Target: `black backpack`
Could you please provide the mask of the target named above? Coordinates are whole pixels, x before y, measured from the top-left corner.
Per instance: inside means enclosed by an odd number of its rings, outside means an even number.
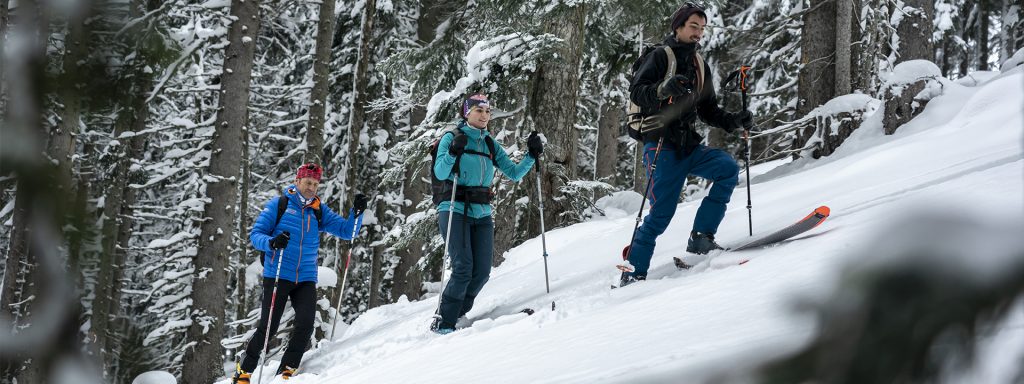
[[[643,142],[643,137],[645,133],[657,130],[662,127],[662,123],[656,114],[645,115],[640,107],[631,100],[628,100],[627,111],[627,130],[630,137],[638,141]],[[659,49],[663,49],[666,52],[668,61],[668,69],[666,72],[662,83],[670,81],[675,75],[677,63],[673,50],[668,46],[660,44],[654,45],[645,45],[641,53],[631,66],[630,77],[630,89],[636,79],[636,73],[652,53]],[[698,91],[703,88],[704,66],[704,59],[699,53],[695,53],[695,59],[697,70],[697,87]]]
[[[446,134],[461,135],[465,135],[457,127],[456,129],[447,131],[435,140],[430,147],[430,152],[431,160],[429,170],[431,178],[431,191],[433,204],[436,206],[442,202],[450,199],[453,187],[451,180],[441,180],[437,178],[434,172],[434,165],[436,164],[437,152],[441,140]],[[494,140],[489,135],[484,137],[487,148],[490,153],[484,153],[467,149],[462,153],[488,157],[494,166],[498,166],[495,154],[496,153]],[[456,159],[452,172],[458,172],[461,156]]]

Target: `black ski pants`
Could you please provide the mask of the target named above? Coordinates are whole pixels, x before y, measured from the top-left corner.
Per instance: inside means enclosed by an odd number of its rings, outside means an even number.
[[[295,314],[292,333],[278,369],[278,373],[286,366],[292,368],[298,368],[303,354],[308,346],[314,327],[316,296],[316,283],[311,281],[295,283],[281,278],[278,283],[277,294],[273,310],[273,317],[270,323],[270,334],[272,338],[276,332],[287,301],[291,301]],[[274,278],[263,278],[263,289],[262,308],[258,327],[255,333],[250,339],[246,349],[245,357],[241,365],[241,369],[246,372],[253,372],[259,363],[259,357],[263,350],[267,330],[266,326],[267,314],[271,304],[272,294],[274,287]]]

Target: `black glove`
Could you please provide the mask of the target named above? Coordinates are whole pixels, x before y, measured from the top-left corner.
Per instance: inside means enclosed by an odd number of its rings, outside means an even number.
[[[527,140],[527,144],[528,152],[533,159],[539,159],[539,157],[543,152],[543,142],[537,131],[533,131]]]
[[[462,155],[468,143],[468,137],[464,134],[457,134],[451,143],[449,149],[450,154],[457,157]]]
[[[744,110],[733,115],[732,118],[733,120],[731,125],[733,130],[740,128],[752,132],[756,132],[753,122],[753,116],[751,112]]]
[[[357,217],[361,215],[367,207],[369,201],[368,197],[362,194],[357,194],[354,198],[353,206],[354,216],[352,217]]]
[[[670,97],[678,97],[692,93],[694,85],[694,80],[692,76],[682,74],[678,74],[660,87],[658,91],[658,96],[662,99],[666,99]]]
[[[272,249],[282,249],[286,248],[290,238],[290,232],[284,231],[275,237],[270,240],[269,244]]]

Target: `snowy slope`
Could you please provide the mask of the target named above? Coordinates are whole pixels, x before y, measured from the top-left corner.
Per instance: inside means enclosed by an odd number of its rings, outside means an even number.
[[[344,335],[307,353],[299,374],[288,383],[517,383],[694,382],[707,375],[756,359],[776,357],[801,346],[815,331],[815,321],[791,307],[800,298],[819,297],[830,290],[838,272],[867,244],[877,239],[884,225],[909,212],[935,210],[1016,222],[1024,216],[1024,157],[1022,153],[1024,66],[973,88],[945,82],[943,96],[933,99],[922,114],[889,137],[882,136],[878,113],[828,159],[796,161],[759,175],[753,181],[755,235],[770,232],[803,217],[818,205],[829,205],[833,217],[800,239],[765,249],[720,255],[690,271],[676,271],[670,258],[684,255],[685,243],[699,200],[681,204],[667,232],[659,239],[648,281],[622,289],[609,290],[619,273],[613,268],[632,231],[634,212],[549,231],[547,235],[552,292],[546,295],[540,238],[534,239],[510,251],[505,264],[495,270],[468,317],[475,320],[474,326],[443,337],[427,332],[437,297],[417,302],[402,302],[370,310],[345,329]],[[738,187],[717,238],[725,245],[739,245],[747,236],[746,190]],[[1005,361],[1024,360],[1024,328],[1002,330],[997,354]],[[526,306],[539,310],[533,317],[515,313]],[[268,362],[266,383],[277,361]],[[752,261],[738,267],[735,262],[748,258]]]

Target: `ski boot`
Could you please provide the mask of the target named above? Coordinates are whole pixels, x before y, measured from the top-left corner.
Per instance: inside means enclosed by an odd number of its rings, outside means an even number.
[[[246,372],[241,369],[239,365],[236,364],[236,371],[232,379],[232,384],[250,384],[251,374]]]
[[[455,331],[455,327],[442,323],[442,319],[438,316],[436,316],[433,321],[430,327],[431,331],[440,335],[446,335],[451,333]]]
[[[620,288],[637,282],[646,280],[646,275],[636,275],[626,272],[621,273],[619,289]]]
[[[695,232],[691,232],[686,250],[689,253],[699,254],[703,255],[713,250],[720,250],[725,248],[722,247],[714,241],[714,234]]]
[[[286,366],[284,366],[278,373],[282,378],[283,380],[287,380],[291,378],[292,376],[296,375],[297,369]]]

